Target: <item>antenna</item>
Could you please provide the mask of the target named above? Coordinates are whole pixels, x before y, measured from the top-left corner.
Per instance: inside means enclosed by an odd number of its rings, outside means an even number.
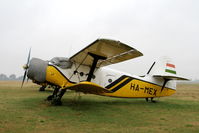
[[[148,71],[147,74],[149,74],[156,62],[154,62]]]

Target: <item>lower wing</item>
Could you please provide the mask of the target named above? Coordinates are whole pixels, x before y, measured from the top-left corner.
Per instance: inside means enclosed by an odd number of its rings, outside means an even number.
[[[74,90],[78,92],[82,92],[88,94],[99,94],[106,93],[110,93],[112,92],[94,83],[86,81],[82,81],[84,82],[81,82],[72,86],[71,86],[66,89]]]

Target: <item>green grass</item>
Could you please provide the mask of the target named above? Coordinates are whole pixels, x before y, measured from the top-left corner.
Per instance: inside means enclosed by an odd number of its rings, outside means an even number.
[[[62,99],[63,105],[61,106],[53,106],[48,102],[44,100],[44,99],[53,92],[49,89],[44,92],[38,92],[38,86],[31,84],[27,84],[21,90],[19,82],[0,82],[0,133],[74,133],[130,133],[134,132],[139,133],[174,133],[199,133],[199,85],[178,85],[178,92],[172,96],[163,98],[157,99],[158,103],[146,103],[144,99],[128,99],[105,97],[93,95],[85,95],[83,94],[79,97],[77,93],[71,92],[67,92]]]

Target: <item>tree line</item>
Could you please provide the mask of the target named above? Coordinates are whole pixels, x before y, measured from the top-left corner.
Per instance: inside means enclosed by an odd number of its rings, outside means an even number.
[[[8,76],[5,74],[0,74],[0,80],[22,80],[23,78],[23,76],[19,76],[18,78],[15,74],[12,74]]]

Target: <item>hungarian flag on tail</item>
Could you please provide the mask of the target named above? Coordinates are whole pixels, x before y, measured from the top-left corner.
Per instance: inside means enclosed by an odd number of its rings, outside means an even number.
[[[175,65],[168,63],[167,62],[165,72],[173,74],[176,74]]]

